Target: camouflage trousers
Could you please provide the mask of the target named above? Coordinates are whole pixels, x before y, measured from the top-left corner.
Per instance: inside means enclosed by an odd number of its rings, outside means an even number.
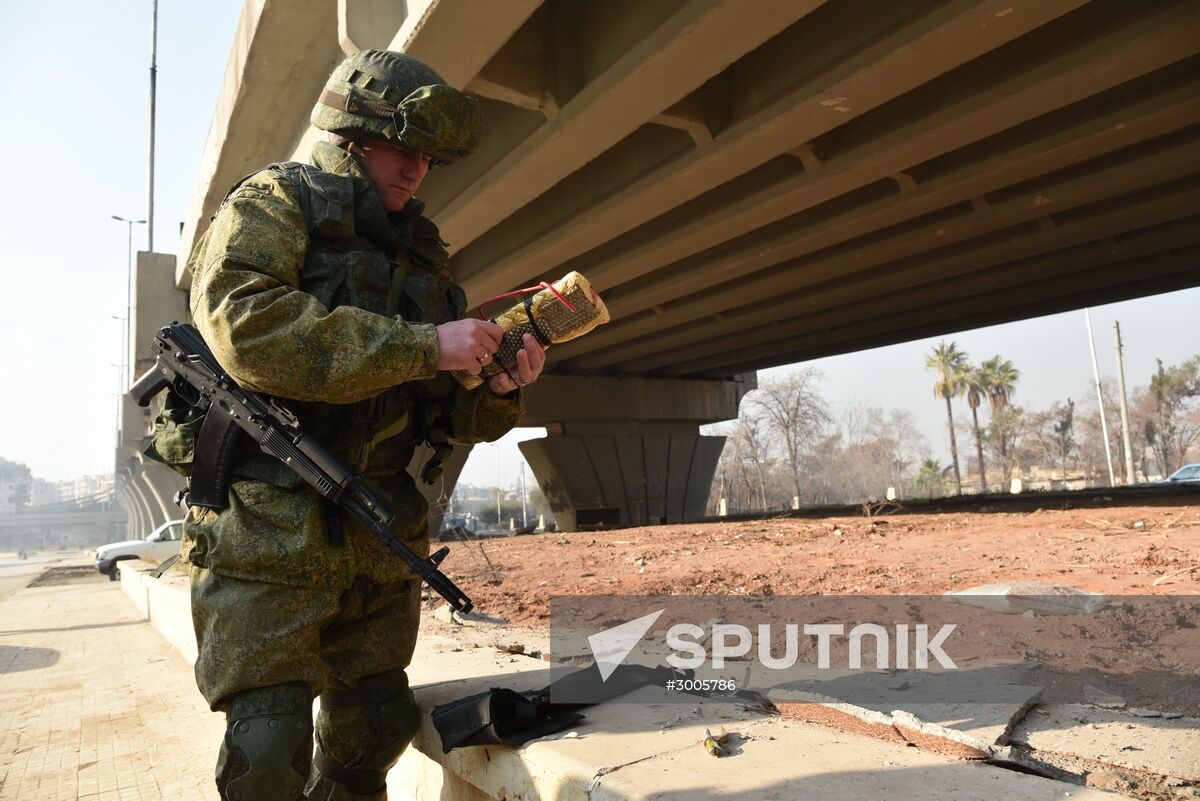
[[[348,590],[308,588],[248,581],[223,576],[205,568],[191,568],[192,613],[199,651],[194,670],[199,688],[214,709],[223,709],[225,700],[238,691],[290,682],[303,682],[313,695],[353,688],[361,678],[409,665],[419,627],[420,585],[416,579],[380,586],[361,576]]]
[[[285,776],[308,784],[305,798],[323,801],[377,801],[387,796],[370,789],[396,761],[420,724],[403,669],[411,659],[419,622],[420,586],[415,579],[381,586],[361,576],[346,590],[305,588],[225,577],[205,568],[191,568],[192,607],[198,645],[196,681],[213,706],[226,711],[230,727],[218,758],[217,783],[223,794],[232,781],[249,773],[253,759],[241,753],[234,728],[251,714],[275,724],[277,718],[301,728],[305,735],[285,746],[285,753],[271,755],[276,761],[270,783],[273,788],[282,768]],[[321,694],[323,707],[314,725],[318,755],[367,771],[367,790],[356,793],[328,775],[332,769],[309,771],[312,699]],[[265,743],[258,750],[279,752],[278,744]],[[244,625],[252,612],[255,626]],[[335,706],[330,700],[352,699]],[[222,798],[249,798],[240,793]],[[263,771],[262,758],[254,767]],[[295,773],[285,770],[290,762]]]
[[[229,508],[220,512],[192,507],[184,524],[184,551],[190,563],[191,605],[198,650],[195,672],[198,686],[212,709],[226,712],[229,724],[217,766],[218,786],[227,798],[267,797],[261,787],[296,789],[307,780],[306,798],[324,801],[380,800],[382,779],[417,730],[417,711],[404,672],[412,657],[419,626],[421,582],[356,521],[345,521],[341,545],[328,542],[329,508],[306,486],[282,487],[259,481],[240,481],[231,486]],[[398,532],[419,555],[428,553],[427,530],[423,523]],[[311,711],[313,698],[320,695],[323,703],[314,730]],[[355,769],[340,778],[358,791],[330,778],[342,765]],[[316,736],[317,769],[307,769]]]

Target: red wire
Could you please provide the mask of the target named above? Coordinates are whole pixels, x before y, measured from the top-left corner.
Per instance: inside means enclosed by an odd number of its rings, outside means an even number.
[[[520,289],[499,295],[495,296],[480,304],[479,308],[479,312],[482,319],[489,319],[484,310],[487,305],[498,300],[544,289],[549,289],[555,296],[559,300],[572,312],[577,311],[554,286],[542,280],[538,285]]]

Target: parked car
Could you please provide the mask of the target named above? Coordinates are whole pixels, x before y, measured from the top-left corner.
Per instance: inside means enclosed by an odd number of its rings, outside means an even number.
[[[161,525],[143,540],[131,540],[113,543],[102,546],[96,550],[96,567],[98,572],[108,575],[113,582],[119,578],[117,563],[122,560],[137,559],[152,563],[157,563],[179,552],[183,520],[171,520]]]
[[[1183,466],[1166,478],[1159,482],[1154,482],[1162,484],[1183,482],[1186,483],[1200,483],[1200,462]]]

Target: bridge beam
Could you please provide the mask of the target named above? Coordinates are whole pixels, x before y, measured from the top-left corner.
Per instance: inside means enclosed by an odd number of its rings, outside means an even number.
[[[438,216],[445,237],[457,251],[452,261],[456,276],[471,298],[487,298],[543,273],[579,267],[603,290],[683,255],[674,238],[660,236],[664,229],[682,227],[711,211],[726,225],[746,230],[765,224],[760,214],[751,222],[726,220],[735,199],[769,190],[794,161],[792,172],[809,176],[790,152],[815,140],[814,154],[824,149],[818,138],[929,81],[1019,37],[1083,4],[1083,0],[1053,0],[1014,9],[1012,3],[989,0],[980,3],[954,2],[913,12],[913,3],[881,4],[866,16],[852,3],[829,3],[770,32],[770,39],[711,80],[696,73],[690,92],[701,97],[668,99],[637,121],[643,127],[472,243],[476,231],[463,225],[447,227]],[[680,131],[679,107],[701,106],[710,136],[698,138]],[[534,182],[511,181],[520,191],[542,185],[546,172]],[[625,125],[636,105],[621,105],[617,119]],[[506,173],[511,156],[487,175]],[[442,213],[467,207],[465,195]],[[604,119],[592,139],[610,129]],[[889,165],[889,175],[913,162]],[[705,219],[700,229],[712,228],[712,221]]]

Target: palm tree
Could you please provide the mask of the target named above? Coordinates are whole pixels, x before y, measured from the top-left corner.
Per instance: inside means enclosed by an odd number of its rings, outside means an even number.
[[[958,349],[953,342],[947,343],[943,340],[935,348],[932,354],[926,357],[926,368],[936,372],[934,396],[944,398],[946,405],[952,458],[957,494],[961,495],[962,489],[951,403],[951,398],[963,394],[964,376],[967,369],[967,355]]]
[[[949,468],[944,468],[935,459],[925,458],[918,473],[913,481],[913,492],[920,497],[934,497],[942,492],[944,488],[945,473]]]
[[[1019,372],[1010,360],[1003,360],[997,355],[981,363],[980,370],[983,375],[982,381],[989,403],[993,419],[1008,406],[1015,391],[1015,384],[1019,377]],[[998,437],[1000,445],[1001,459],[1007,471],[1008,458],[1005,431],[1001,430]]]
[[[981,493],[986,493],[988,489],[986,478],[986,471],[977,411],[987,393],[987,385],[988,377],[985,367],[967,368],[964,374],[963,383],[967,401],[972,414],[973,429],[975,440],[980,476],[980,487]]]

